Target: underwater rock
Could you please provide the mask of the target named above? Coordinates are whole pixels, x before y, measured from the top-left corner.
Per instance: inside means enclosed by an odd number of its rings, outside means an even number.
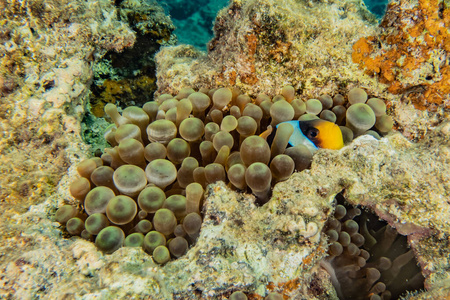
[[[450,109],[450,65],[446,58],[450,53],[450,33],[448,29],[450,25],[450,8],[448,2],[439,0],[421,0],[417,1],[403,0],[396,0],[389,3],[386,13],[380,24],[380,29],[377,35],[364,37],[358,40],[353,46],[352,60],[368,74],[374,76],[380,81],[388,85],[389,93],[405,95],[403,101],[407,100],[412,102],[417,109],[435,111],[440,107]]]
[[[275,291],[289,298],[337,299],[328,273],[318,265],[326,255],[327,240],[320,230],[333,212],[331,202],[335,194],[343,190],[348,202],[371,209],[406,236],[425,277],[425,291],[410,295],[408,299],[443,299],[450,296],[449,190],[450,124],[434,127],[447,117],[420,112],[386,92],[387,87],[351,64],[351,46],[359,37],[373,35],[375,23],[362,21],[359,1],[333,1],[332,5],[321,1],[282,1],[293,5],[287,10],[279,5],[279,1],[233,1],[229,10],[223,10],[216,24],[219,33],[211,47],[213,60],[204,60],[206,55],[185,46],[166,48],[159,57],[160,90],[178,92],[182,86],[229,86],[230,79],[251,95],[269,91],[277,94],[284,85],[292,83],[297,92],[312,98],[361,85],[371,95],[388,100],[388,110],[407,139],[397,132],[379,140],[367,136],[358,138],[339,151],[321,150],[314,157],[311,169],[295,174],[275,187],[273,199],[261,207],[255,207],[252,196],[238,194],[229,190],[221,183],[209,187],[205,210],[206,215],[198,243],[180,258],[163,266],[157,266],[143,250],[132,247],[122,248],[110,255],[104,255],[90,242],[65,235],[60,225],[52,219],[58,206],[73,201],[69,193],[69,185],[76,175],[75,165],[86,158],[89,149],[80,139],[80,121],[85,110],[92,73],[91,64],[95,51],[121,50],[133,44],[135,35],[126,24],[120,22],[110,1],[47,1],[9,2],[0,4],[0,14],[10,28],[1,28],[1,51],[3,96],[0,101],[2,162],[0,179],[2,216],[0,223],[2,234],[0,265],[0,298],[113,298],[192,299],[229,297],[234,291],[242,291],[250,298],[262,298]],[[239,13],[244,17],[259,10],[254,15],[258,27],[248,35],[237,27],[253,21],[235,22]],[[282,28],[290,28],[282,41],[271,40],[268,31],[283,32]],[[290,12],[306,12],[305,18],[284,18]],[[165,63],[160,59],[165,55],[187,54]],[[339,31],[323,31],[324,26],[335,26],[336,21]],[[313,14],[309,2],[321,11],[321,15]],[[92,132],[100,131],[96,121],[90,128]],[[305,45],[289,44],[295,38]]]
[[[156,68],[154,60],[154,55],[162,45],[175,45],[176,37],[173,33],[175,28],[169,16],[165,16],[163,7],[154,0],[125,0],[116,2],[118,18],[135,32],[136,40],[132,46],[119,52],[113,51],[98,53],[97,58],[93,66],[94,74],[94,80],[91,88],[92,94],[89,100],[91,105],[91,113],[98,118],[104,116],[104,107],[108,102],[123,107],[134,105],[141,105],[153,98],[153,94],[156,89]]]
[[[356,65],[349,64],[349,58],[352,52],[351,45],[362,36],[374,34],[376,19],[359,1],[345,1],[339,0],[332,3],[287,0],[282,2],[274,0],[254,1],[245,1],[235,0],[219,12],[214,25],[215,37],[208,43],[208,52],[206,56],[194,57],[192,46],[183,45],[163,48],[155,57],[158,70],[158,93],[174,93],[186,86],[197,88],[203,87],[212,88],[224,86],[237,86],[245,93],[256,96],[260,91],[271,91],[276,94],[283,85],[291,84],[299,95],[312,98],[322,94],[338,92],[340,82],[356,82],[359,74],[363,74]]]
[[[8,221],[12,214],[26,211],[30,205],[40,203],[50,194],[55,192],[58,183],[71,161],[77,161],[86,155],[87,147],[80,138],[80,120],[85,110],[93,73],[91,67],[95,51],[121,51],[135,42],[135,34],[128,26],[118,20],[115,7],[108,1],[87,2],[83,1],[48,1],[29,1],[25,3],[11,3],[1,2],[0,7],[0,18],[5,21],[0,29],[2,41],[0,48],[0,81],[3,86],[0,101],[1,144],[0,151],[3,161],[0,167],[0,196],[5,214],[3,220]],[[96,131],[98,125],[94,125],[91,131]]]
[[[409,24],[419,36],[423,21],[411,22],[409,18],[416,15],[439,15],[438,6],[442,3],[443,12],[448,12],[443,1],[431,1],[428,7],[425,1],[420,1],[420,7],[411,8],[410,1],[393,1],[385,18],[379,27],[375,19],[359,1],[317,1],[313,4],[309,1],[236,1],[219,12],[214,26],[215,36],[210,42],[207,55],[190,46],[183,45],[163,48],[155,57],[158,71],[157,80],[158,89],[156,94],[174,93],[186,86],[197,88],[203,87],[212,88],[227,86],[238,86],[243,92],[255,97],[262,91],[278,93],[282,86],[291,84],[302,99],[315,98],[322,94],[342,93],[354,87],[362,87],[374,97],[386,99],[387,108],[396,124],[395,128],[414,141],[421,139],[430,127],[434,127],[449,118],[448,107],[449,95],[447,91],[448,79],[446,75],[448,64],[445,60],[445,44],[447,31],[443,30],[436,40],[430,38],[425,45],[420,45],[420,39],[407,39]],[[412,103],[417,106],[417,101],[401,101],[414,98],[421,102],[426,88],[428,97],[440,105],[432,104],[429,112],[416,111]],[[383,76],[366,70],[376,63],[376,68],[397,75],[389,81],[377,79]],[[445,25],[448,18],[447,13],[428,24],[434,30]],[[380,50],[376,44],[366,46],[368,39],[374,40],[378,36],[387,46]],[[409,64],[390,67],[405,60],[412,61],[415,72],[408,74]],[[391,46],[390,36],[400,41],[401,49]],[[414,49],[427,51],[419,58],[414,58]],[[391,58],[385,65],[383,59],[388,53]],[[239,55],[235,55],[235,49],[239,49]],[[405,15],[404,10],[412,13]],[[425,19],[419,16],[417,20]]]

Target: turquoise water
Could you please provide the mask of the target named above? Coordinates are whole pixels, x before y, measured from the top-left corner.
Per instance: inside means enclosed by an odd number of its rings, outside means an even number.
[[[213,36],[213,24],[218,11],[228,5],[229,1],[227,0],[217,0],[213,1],[205,0],[188,1],[184,0],[162,0],[157,2],[165,9],[166,13],[170,15],[173,22],[176,27],[175,33],[180,44],[190,44],[204,51],[206,50],[206,45]]]
[[[385,12],[387,4],[390,1],[388,0],[364,0],[365,3],[369,10],[373,13],[379,18],[382,18]]]
[[[227,0],[214,0],[216,1],[202,0],[191,1],[183,0],[159,0],[158,3],[163,6],[167,14],[171,16],[173,22],[176,27],[175,33],[180,44],[190,44],[201,50],[205,51],[207,43],[213,36],[213,25],[217,12],[224,7],[228,5],[229,1]],[[370,11],[375,14],[380,19],[384,14],[388,0],[365,0],[365,3]]]

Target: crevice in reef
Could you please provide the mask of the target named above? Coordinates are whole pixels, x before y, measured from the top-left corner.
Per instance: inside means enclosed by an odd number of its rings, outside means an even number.
[[[156,90],[156,68],[154,56],[162,45],[174,45],[177,39],[173,33],[175,28],[169,17],[164,14],[164,9],[153,0],[140,0],[138,5],[132,1],[124,1],[116,1],[117,13],[121,21],[128,24],[135,34],[135,42],[127,48],[119,52],[112,50],[93,54],[96,59],[93,65],[93,82],[90,89],[89,109],[83,118],[82,127],[87,128],[96,123],[102,123],[98,132],[104,132],[106,123],[96,119],[104,116],[104,106],[110,102],[121,108],[137,105],[141,106],[145,103],[153,100],[153,95]],[[95,145],[95,150],[104,146],[101,135],[83,132],[83,139],[87,144]]]
[[[400,235],[397,230],[367,210],[349,205],[341,193],[336,196],[336,205],[334,215],[329,220],[324,229],[329,238],[328,257],[321,262],[321,266],[330,274],[330,278],[338,296],[341,300],[346,299],[368,299],[372,300],[383,299],[398,299],[407,292],[422,289],[424,285],[424,278],[417,264],[413,250],[409,248],[406,236]]]

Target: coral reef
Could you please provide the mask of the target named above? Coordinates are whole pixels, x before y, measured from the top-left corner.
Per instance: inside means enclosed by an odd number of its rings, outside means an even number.
[[[90,298],[213,299],[230,297],[235,291],[241,291],[250,299],[270,298],[272,292],[294,299],[338,299],[329,274],[319,263],[327,257],[328,237],[321,232],[333,211],[335,195],[341,192],[350,204],[372,210],[404,236],[415,255],[425,280],[425,291],[407,294],[407,299],[444,299],[450,297],[450,261],[449,157],[450,123],[439,124],[448,117],[442,105],[421,112],[402,100],[408,92],[396,95],[389,92],[389,85],[367,74],[352,61],[352,45],[361,38],[379,34],[374,18],[356,1],[257,0],[232,1],[228,9],[222,10],[215,26],[216,36],[207,55],[187,46],[164,48],[158,56],[158,94],[177,93],[184,87],[216,87],[236,85],[254,99],[261,93],[283,94],[288,98],[292,91],[281,89],[290,83],[302,100],[347,92],[358,85],[373,97],[386,100],[387,112],[393,119],[398,130],[378,140],[368,135],[357,138],[340,150],[319,150],[312,159],[311,169],[295,174],[274,186],[272,201],[257,207],[253,195],[238,193],[219,183],[208,186],[201,231],[196,244],[178,259],[159,265],[140,247],[124,247],[111,254],[104,254],[91,242],[66,234],[54,217],[57,208],[64,203],[76,204],[69,192],[71,181],[78,176],[75,166],[85,159],[89,150],[80,137],[81,121],[86,110],[96,54],[123,50],[135,43],[136,35],[128,24],[118,19],[117,8],[109,1],[69,1],[31,0],[0,2],[0,81],[1,85],[0,114],[2,163],[0,180],[1,192],[0,298],[10,299],[19,298]],[[94,213],[86,226],[92,233],[102,227],[104,218]],[[391,19],[401,18],[400,12],[410,9],[418,2],[402,1],[399,11],[390,10]],[[127,245],[140,245],[143,236],[138,233],[123,241]],[[79,218],[69,223],[70,232],[78,233],[83,219]],[[173,253],[182,253],[184,243],[178,239],[172,248]],[[163,249],[157,252],[157,261],[166,262],[168,252]],[[58,221],[73,214],[70,207],[57,215]],[[101,131],[97,122],[93,126],[92,138]],[[161,155],[161,147],[149,152],[155,156]],[[143,222],[138,228],[145,231],[149,222]],[[313,100],[308,107],[315,111],[317,102]],[[232,120],[223,127],[234,127]],[[323,118],[333,117],[328,113],[324,113]]]
[[[351,89],[350,84],[358,79],[358,67],[351,64],[352,44],[363,36],[375,34],[374,28],[375,18],[357,1],[334,1],[330,4],[323,1],[310,2],[306,1],[236,1],[218,13],[214,28],[215,36],[208,44],[208,56],[193,59],[188,46],[167,47],[161,50],[156,56],[158,71],[158,93],[175,93],[183,87],[202,87],[213,88],[223,86],[237,86],[244,92],[254,97],[261,91],[269,91],[275,95],[282,86],[291,84],[302,97],[316,98],[321,94],[340,93],[340,88]],[[178,61],[182,61],[183,56],[187,58],[183,64],[175,64],[168,58],[172,57]]]
[[[360,137],[339,151],[321,150],[314,157],[311,169],[293,175],[290,179],[275,186],[272,199],[262,207],[254,206],[254,197],[233,192],[220,183],[208,187],[208,196],[205,201],[205,216],[200,235],[194,247],[183,256],[161,267],[156,266],[142,249],[122,248],[110,255],[102,255],[92,243],[79,239],[60,239],[61,230],[46,216],[59,195],[50,196],[49,202],[36,206],[23,216],[36,222],[31,226],[25,222],[26,228],[21,236],[5,242],[5,246],[21,242],[23,251],[16,252],[2,271],[4,286],[2,292],[4,296],[14,287],[16,295],[27,295],[38,292],[49,297],[57,297],[63,290],[66,295],[117,297],[130,296],[161,299],[180,298],[191,299],[226,296],[237,290],[243,291],[251,297],[263,296],[272,291],[291,297],[297,296],[309,299],[332,299],[336,297],[330,284],[327,273],[317,265],[326,255],[328,244],[326,236],[320,232],[332,210],[334,195],[342,190],[347,200],[372,208],[402,234],[406,235],[426,278],[425,287],[430,291],[414,296],[409,299],[444,298],[448,293],[448,241],[450,229],[446,217],[449,213],[448,196],[449,152],[450,123],[429,133],[421,143],[413,144],[397,133],[380,140],[367,136]],[[67,190],[71,177],[65,176],[61,184],[61,191]],[[38,249],[53,249],[36,255]],[[429,176],[425,174],[439,174],[439,176]],[[307,225],[313,221],[317,226]],[[76,171],[72,166],[70,174]],[[69,269],[74,275],[67,275]]]
[[[440,107],[450,109],[450,67],[448,59],[450,52],[450,32],[448,28],[450,24],[450,9],[444,0],[421,0],[417,1],[403,0],[397,0],[389,3],[386,13],[380,24],[380,34],[360,38],[353,46],[352,60],[369,74],[375,76],[382,82],[389,86],[388,91],[394,94],[401,94],[407,100],[412,102],[417,109],[435,111]]]
[[[76,1],[30,1],[23,3],[12,1],[1,1],[0,6],[1,31],[0,60],[0,79],[2,94],[0,100],[1,114],[1,139],[0,150],[3,162],[0,168],[1,195],[5,221],[9,219],[11,213],[26,210],[32,204],[39,203],[55,190],[57,184],[72,159],[77,162],[76,151],[82,156],[86,147],[81,144],[74,147],[73,141],[81,142],[79,137],[80,125],[79,121],[88,95],[88,86],[92,79],[92,71],[90,67],[94,51],[120,51],[134,43],[135,36],[128,26],[120,22],[115,15],[115,8],[107,1],[90,2]]]
[[[176,34],[179,43],[191,45],[205,52],[207,43],[213,38],[214,34],[212,28],[218,11],[228,5],[229,1],[225,0],[216,1],[212,2],[204,0],[191,1],[181,0],[164,0],[159,2],[170,16],[176,28],[174,32]],[[382,18],[385,12],[388,0],[365,0],[361,5],[366,5],[369,10],[379,18]]]
[[[156,89],[156,68],[153,55],[160,49],[161,45],[174,45],[177,39],[173,33],[175,28],[169,17],[165,15],[162,7],[154,0],[146,0],[132,1],[117,1],[117,13],[119,19],[130,26],[136,33],[136,40],[132,47],[119,52],[115,51],[96,52],[96,61],[94,67],[94,83],[91,87],[92,94],[90,101],[92,115],[102,118],[105,104],[112,103],[121,106],[141,105],[153,99],[153,94]]]
[[[203,87],[214,88],[224,86],[237,86],[244,92],[255,97],[262,91],[278,94],[282,86],[289,84],[293,86],[302,99],[315,98],[322,94],[332,94],[343,93],[354,87],[362,87],[374,97],[386,99],[389,113],[396,123],[396,129],[412,140],[416,141],[422,138],[430,127],[434,127],[449,117],[448,110],[444,110],[445,105],[426,112],[417,111],[409,101],[400,101],[412,97],[414,90],[403,89],[394,94],[390,89],[390,83],[367,74],[364,68],[360,67],[355,57],[360,57],[359,52],[354,50],[367,37],[374,37],[396,33],[395,28],[409,22],[408,16],[397,17],[410,8],[409,1],[393,1],[387,15],[393,20],[406,20],[401,23],[382,23],[387,33],[381,33],[375,18],[361,5],[361,1],[265,1],[231,1],[229,7],[220,11],[214,26],[215,37],[209,44],[209,53],[205,55],[188,46],[165,47],[156,55],[158,93],[175,93],[183,87]],[[441,56],[439,51],[433,51],[429,57],[435,60],[421,64],[431,69],[434,64],[437,71],[440,63],[446,64],[445,55]],[[423,82],[423,77],[418,72],[410,73],[410,81]],[[442,94],[444,102],[448,100],[448,93],[437,92],[430,93],[430,98]],[[391,48],[389,53],[398,54],[395,46],[386,45],[379,53]],[[409,51],[409,40],[405,38],[397,40]],[[427,83],[441,80],[439,71],[435,72],[436,77]],[[382,67],[390,65],[397,60],[391,57]],[[415,52],[405,52],[413,61]],[[437,41],[433,49],[439,50]],[[441,21],[437,20],[432,22],[443,25]],[[372,55],[364,58],[371,59]]]

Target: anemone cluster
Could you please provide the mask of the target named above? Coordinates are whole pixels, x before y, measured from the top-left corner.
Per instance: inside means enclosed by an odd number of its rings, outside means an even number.
[[[293,86],[286,86],[272,99],[263,93],[253,99],[235,89],[222,88],[210,90],[202,89],[197,92],[190,88],[183,89],[175,96],[164,94],[140,107],[133,106],[125,108],[121,114],[114,104],[105,105],[105,112],[114,123],[106,130],[105,137],[112,147],[105,150],[101,157],[95,157],[81,162],[76,169],[81,177],[72,182],[69,193],[80,202],[81,211],[69,205],[62,206],[56,213],[56,220],[65,225],[68,232],[94,241],[98,248],[109,254],[123,246],[141,247],[159,263],[165,263],[172,257],[177,258],[185,253],[190,244],[194,243],[199,233],[202,221],[201,213],[204,194],[207,185],[221,180],[238,190],[252,192],[262,204],[269,199],[272,185],[289,177],[294,170],[301,171],[309,167],[313,153],[303,144],[288,147],[289,138],[293,132],[292,125],[280,124],[286,121],[323,119],[340,125],[345,141],[351,141],[356,136],[367,133],[374,135],[387,133],[392,126],[392,119],[385,114],[386,106],[382,100],[374,98],[367,100],[367,94],[361,89],[355,88],[349,92],[348,99],[338,94],[332,98],[327,95],[305,101],[296,98]],[[279,127],[270,141],[266,140],[272,127]]]
[[[356,208],[338,204],[335,209],[334,217],[328,220],[325,231],[328,236],[330,244],[328,252],[329,256],[321,262],[321,266],[325,268],[330,275],[331,280],[340,299],[360,299],[381,300],[398,299],[403,293],[423,288],[424,280],[419,267],[417,265],[413,251],[407,247],[406,237],[398,234],[396,230],[370,213]]]
[[[245,293],[244,293],[241,291],[235,291],[237,292],[233,292],[228,299],[231,300],[247,300],[248,298]],[[282,300],[284,299],[282,295],[278,293],[274,292],[270,292],[264,299],[265,300]]]

